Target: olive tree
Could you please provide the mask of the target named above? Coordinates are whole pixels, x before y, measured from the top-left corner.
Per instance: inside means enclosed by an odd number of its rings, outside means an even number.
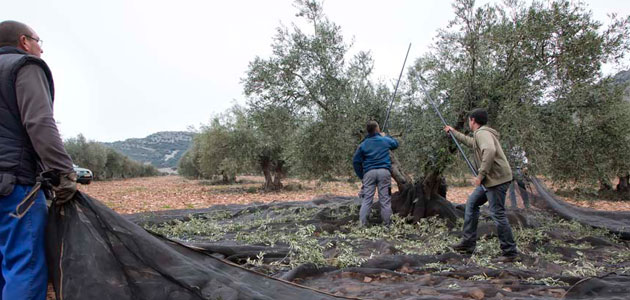
[[[294,24],[290,28],[282,26],[278,28],[272,44],[273,54],[267,58],[257,57],[250,63],[246,78],[243,79],[245,93],[248,97],[251,110],[254,115],[268,115],[269,110],[286,112],[285,126],[277,126],[271,129],[284,133],[288,129],[296,129],[295,138],[276,145],[274,151],[281,152],[285,163],[289,163],[298,174],[323,178],[352,173],[350,158],[354,150],[363,137],[362,129],[367,121],[381,116],[386,104],[378,93],[380,85],[371,83],[369,79],[373,66],[373,62],[368,52],[360,52],[350,58],[348,53],[350,46],[344,42],[340,27],[325,17],[321,2],[309,0],[295,1],[298,11],[298,17],[303,18],[310,27],[304,29]],[[288,123],[295,124],[295,127],[287,128]],[[275,135],[268,130],[265,135]]]
[[[618,61],[628,47],[628,19],[613,19],[610,26],[602,30],[601,26],[581,4],[567,1],[533,2],[528,6],[519,1],[506,1],[502,4],[476,7],[474,0],[459,0],[454,3],[455,17],[446,29],[439,32],[432,51],[417,60],[410,69],[404,101],[407,105],[403,113],[410,129],[403,139],[406,149],[401,151],[402,164],[412,166],[421,181],[416,186],[402,191],[397,206],[405,214],[424,214],[432,203],[443,200],[443,174],[453,163],[456,150],[449,138],[440,130],[442,126],[421,89],[425,87],[449,123],[459,130],[468,133],[470,129],[465,126],[468,112],[477,107],[485,107],[489,113],[491,127],[500,130],[504,151],[516,146],[525,149],[535,169],[547,173],[560,180],[562,161],[555,158],[563,155],[580,167],[571,170],[570,176],[587,176],[594,178],[613,175],[616,170],[606,163],[613,140],[623,142],[623,138],[602,138],[603,128],[615,127],[621,137],[625,131],[613,126],[624,121],[623,113],[611,114],[617,96],[601,86],[601,63]],[[590,160],[571,160],[576,143],[589,154],[602,154]],[[590,143],[585,135],[573,134],[581,131],[578,124],[589,121],[590,128],[598,133],[589,134]],[[605,114],[596,122],[604,122],[607,126],[598,126],[591,117],[597,113]],[[626,148],[619,143],[614,143],[616,149],[622,152]],[[439,210],[445,206],[439,203],[432,208]],[[577,115],[567,111],[564,107],[571,107]],[[589,99],[593,100],[587,105],[579,105]],[[451,214],[449,209],[438,213]],[[418,212],[410,211],[420,207]]]

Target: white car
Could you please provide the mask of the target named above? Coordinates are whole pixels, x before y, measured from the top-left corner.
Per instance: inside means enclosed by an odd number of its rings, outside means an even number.
[[[90,184],[93,179],[93,174],[91,170],[85,168],[77,167],[79,166],[73,164],[74,171],[76,172],[77,176],[77,182],[83,184]]]

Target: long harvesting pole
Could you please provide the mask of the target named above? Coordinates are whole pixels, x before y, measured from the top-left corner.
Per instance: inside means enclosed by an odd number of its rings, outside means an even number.
[[[390,102],[386,115],[385,122],[384,120],[382,131],[385,132],[387,126],[390,113],[397,91],[402,75],[403,74],[406,63],[411,46],[411,43],[410,43],[403,63],[395,89],[391,99]]]
[[[438,116],[444,125],[444,126],[448,126],[448,125],[442,115],[438,108],[433,101],[428,91],[423,87],[425,86],[421,82],[425,80],[421,77],[420,78],[419,86],[425,94],[429,102],[432,106],[436,112]],[[464,152],[461,146],[455,137],[451,130],[449,133],[450,136],[455,143],[459,151],[469,167],[475,177],[477,177],[478,173]],[[487,190],[483,184],[481,186],[485,192]]]

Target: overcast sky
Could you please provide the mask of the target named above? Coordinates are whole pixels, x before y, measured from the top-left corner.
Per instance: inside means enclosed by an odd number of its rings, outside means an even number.
[[[56,90],[55,114],[63,139],[82,133],[87,139],[107,142],[145,136],[160,131],[178,131],[208,123],[212,116],[222,112],[234,103],[245,103],[241,82],[249,62],[257,56],[268,57],[275,29],[281,24],[289,25],[296,21],[293,0],[239,0],[207,1],[110,0],[106,1],[70,0],[23,0],[19,1],[4,1],[0,10],[0,20],[17,20],[30,25],[44,41],[42,57],[52,69]],[[331,20],[340,25],[346,41],[355,40],[351,51],[370,50],[375,60],[375,73],[373,79],[395,80],[398,76],[408,44],[413,43],[408,64],[426,52],[438,28],[444,28],[453,17],[451,1],[394,0],[390,1],[348,0],[324,1],[324,11]],[[630,0],[587,0],[587,4],[596,19],[606,24],[608,14],[630,15]]]

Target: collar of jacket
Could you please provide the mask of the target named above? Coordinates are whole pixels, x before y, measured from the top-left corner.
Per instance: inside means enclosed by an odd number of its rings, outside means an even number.
[[[24,51],[13,46],[2,46],[4,47],[0,47],[0,55],[3,54],[21,54],[28,55],[28,53]]]
[[[481,131],[487,131],[491,133],[496,137],[499,138],[500,136],[499,132],[492,128],[487,126],[488,125],[483,125],[475,131],[475,133]]]

